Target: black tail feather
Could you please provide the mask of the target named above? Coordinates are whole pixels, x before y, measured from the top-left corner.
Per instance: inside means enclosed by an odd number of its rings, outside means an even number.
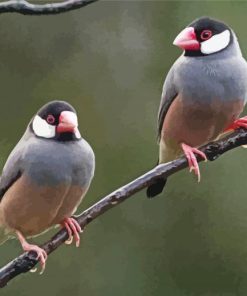
[[[167,180],[168,179],[159,178],[161,179],[157,179],[153,184],[148,187],[146,193],[148,198],[152,198],[161,193],[162,192],[164,187],[165,187]]]

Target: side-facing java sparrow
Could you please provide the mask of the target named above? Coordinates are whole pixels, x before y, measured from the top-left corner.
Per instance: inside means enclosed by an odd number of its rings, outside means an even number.
[[[200,181],[200,173],[195,154],[199,155],[206,160],[206,155],[198,149],[198,147],[216,138],[226,130],[241,127],[247,127],[247,118],[236,119],[242,111],[247,99],[247,64],[241,52],[236,35],[230,27],[219,21],[207,17],[203,17],[194,21],[177,36],[173,43],[184,50],[183,54],[177,59],[171,68],[165,80],[159,109],[158,118],[159,163],[164,163],[175,159],[184,153],[188,161],[190,171],[194,171]],[[147,189],[147,197],[153,197],[162,192],[166,183],[166,179],[159,179]]]
[[[25,238],[39,235],[54,225],[59,224],[67,228],[69,236],[68,242],[72,242],[74,236],[77,245],[79,247],[81,227],[71,215],[74,213],[88,189],[94,174],[95,160],[93,151],[89,144],[82,138],[78,129],[78,122],[75,109],[65,101],[52,101],[42,107],[32,119],[22,137],[9,156],[3,170],[0,182],[0,243],[16,235],[25,251],[35,251],[40,261],[43,272],[47,256],[46,252],[42,248],[28,243]]]

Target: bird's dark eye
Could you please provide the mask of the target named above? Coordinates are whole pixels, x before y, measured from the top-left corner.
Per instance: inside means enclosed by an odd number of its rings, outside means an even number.
[[[55,122],[55,117],[53,115],[49,114],[46,119],[47,123],[52,124]]]
[[[203,30],[201,33],[200,38],[203,40],[207,40],[212,37],[212,31],[210,30]]]

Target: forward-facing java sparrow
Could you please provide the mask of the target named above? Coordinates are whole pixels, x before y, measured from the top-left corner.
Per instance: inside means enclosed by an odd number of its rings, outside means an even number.
[[[219,21],[207,17],[203,17],[194,21],[177,36],[173,43],[184,50],[183,54],[177,59],[171,68],[165,80],[159,109],[158,120],[159,163],[164,163],[175,159],[184,153],[188,161],[190,171],[194,171],[200,181],[200,173],[195,154],[199,155],[206,160],[206,155],[198,149],[198,147],[216,138],[226,130],[247,127],[247,117],[237,119],[242,111],[247,99],[247,64],[241,53],[236,35],[230,27]],[[147,197],[153,197],[162,192],[166,183],[166,179],[159,179],[147,189]]]
[[[35,236],[42,233],[54,225],[59,224],[67,228],[69,238],[68,242],[72,242],[74,236],[77,245],[79,247],[81,227],[71,215],[74,213],[88,189],[94,174],[95,160],[93,151],[89,144],[82,138],[78,129],[78,123],[75,109],[65,101],[52,101],[42,107],[32,119],[22,137],[11,153],[4,167],[0,181],[0,242],[4,242],[15,234],[18,238],[24,251],[36,251],[43,271],[47,257],[46,252],[38,246],[29,244],[25,238]]]

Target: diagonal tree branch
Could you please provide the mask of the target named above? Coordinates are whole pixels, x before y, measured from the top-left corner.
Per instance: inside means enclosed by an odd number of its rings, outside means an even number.
[[[97,0],[67,0],[63,2],[54,3],[40,4],[32,4],[25,0],[8,0],[10,1],[0,2],[0,13],[14,12],[26,15],[44,15],[57,14],[73,10],[78,9],[94,2],[99,1]]]
[[[188,165],[185,157],[180,158],[168,163],[159,165],[133,181],[111,193],[86,210],[76,218],[82,228],[101,215],[108,210],[116,206],[139,191],[152,184],[157,179],[161,177],[168,177],[177,172],[187,167]],[[210,161],[214,160],[224,153],[241,145],[247,145],[247,130],[240,129],[225,137],[215,142],[206,145],[200,148],[207,156]],[[34,267],[38,262],[36,258],[36,254],[33,252],[29,252],[21,255],[0,269],[0,287],[4,287],[12,279],[20,274],[28,271]],[[66,230],[62,229],[47,242],[42,246],[48,254],[52,253],[56,249],[65,242],[68,237]],[[201,157],[197,157],[198,161],[202,161]]]

